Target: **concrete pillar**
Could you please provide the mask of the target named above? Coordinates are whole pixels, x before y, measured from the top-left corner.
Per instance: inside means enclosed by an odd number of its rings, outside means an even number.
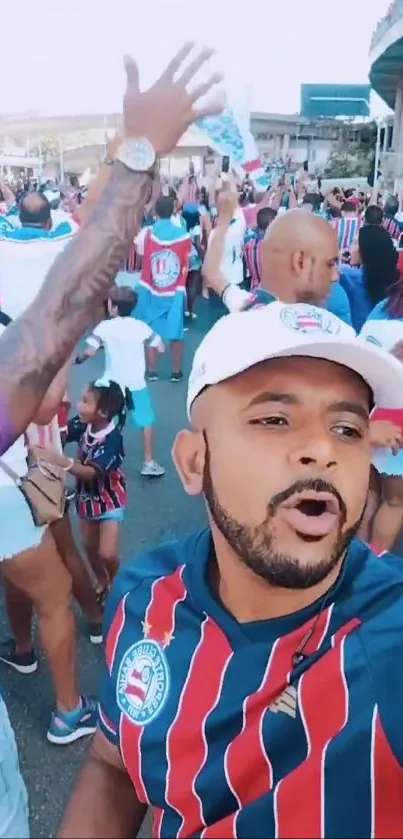
[[[395,99],[395,110],[393,130],[393,150],[397,152],[399,150],[402,133],[403,105],[403,75],[401,75],[398,80]]]
[[[388,150],[388,134],[389,132],[388,125],[385,121],[384,135],[383,142],[383,154],[386,154]]]
[[[309,166],[312,162],[313,144],[313,139],[312,137],[308,137],[307,142],[307,146],[306,159],[308,160]]]
[[[274,158],[276,159],[280,158],[281,154],[281,137],[279,136],[275,136],[274,151]]]
[[[284,161],[286,160],[289,154],[290,135],[288,134],[283,135],[282,151],[281,155]]]

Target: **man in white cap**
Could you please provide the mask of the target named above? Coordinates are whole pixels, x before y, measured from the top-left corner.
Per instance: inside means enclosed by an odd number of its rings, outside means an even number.
[[[369,415],[373,404],[400,408],[403,400],[403,368],[396,359],[354,335],[353,330],[331,314],[313,306],[274,304],[223,318],[209,332],[197,350],[189,383],[188,410],[192,429],[179,432],[172,453],[186,493],[205,497],[210,528],[149,552],[121,572],[106,611],[106,667],[100,705],[100,725],[61,828],[59,837],[135,836],[148,804],[154,808],[154,837],[295,837],[402,836],[403,827],[403,728],[400,720],[403,697],[403,566],[400,558],[377,559],[366,545],[355,539],[366,501],[371,458]]]

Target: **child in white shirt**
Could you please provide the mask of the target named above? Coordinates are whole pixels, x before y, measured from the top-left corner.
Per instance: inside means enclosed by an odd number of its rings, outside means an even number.
[[[159,477],[165,474],[164,468],[156,462],[153,456],[153,430],[155,422],[155,416],[150,394],[146,384],[145,343],[163,353],[165,348],[161,338],[145,323],[131,316],[137,302],[137,293],[129,287],[114,288],[107,303],[109,318],[98,325],[87,340],[88,347],[82,355],[76,358],[76,363],[82,363],[88,358],[94,356],[102,346],[105,351],[105,369],[102,379],[106,381],[116,381],[128,398],[127,405],[135,425],[142,430],[144,447],[144,461],[141,474],[148,477]]]

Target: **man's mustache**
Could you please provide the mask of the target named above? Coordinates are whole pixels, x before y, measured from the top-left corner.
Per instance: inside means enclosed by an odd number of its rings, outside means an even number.
[[[269,503],[269,513],[274,514],[278,507],[285,502],[291,497],[297,494],[303,493],[304,491],[325,492],[333,495],[337,500],[339,507],[341,520],[343,525],[347,518],[347,508],[345,503],[337,489],[330,483],[322,479],[308,479],[297,481],[285,490],[272,497]]]

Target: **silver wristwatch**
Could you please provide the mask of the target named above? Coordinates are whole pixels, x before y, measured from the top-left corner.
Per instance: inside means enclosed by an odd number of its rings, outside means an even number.
[[[115,159],[119,161],[132,171],[141,172],[149,172],[153,167],[156,160],[156,154],[152,145],[147,138],[126,138],[120,145],[117,151]]]

